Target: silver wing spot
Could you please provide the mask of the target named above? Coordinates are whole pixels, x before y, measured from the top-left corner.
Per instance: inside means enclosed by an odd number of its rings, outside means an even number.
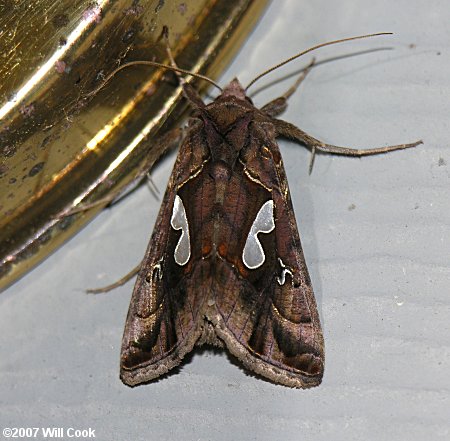
[[[157,278],[160,280],[162,279],[163,273],[162,265],[161,264],[163,263],[163,259],[160,259],[157,264],[154,265],[153,270],[153,275],[156,273]]]
[[[286,280],[286,274],[290,274],[291,278],[293,277],[293,273],[292,272],[289,268],[285,266],[281,258],[278,258],[282,271],[281,272],[281,276],[276,278],[277,281],[279,285],[283,286]]]
[[[175,261],[178,265],[183,266],[188,262],[191,254],[189,231],[189,228],[185,208],[181,199],[177,194],[175,198],[171,220],[171,225],[174,230],[183,230],[174,252],[174,257]]]
[[[242,259],[246,267],[250,269],[255,269],[261,266],[265,260],[265,255],[261,244],[257,236],[260,233],[269,233],[274,230],[275,224],[273,210],[273,199],[265,202],[257,214],[255,219],[252,225],[243,250]]]

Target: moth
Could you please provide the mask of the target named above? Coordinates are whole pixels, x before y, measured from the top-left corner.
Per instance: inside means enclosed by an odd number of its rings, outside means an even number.
[[[149,245],[138,274],[126,321],[121,351],[121,379],[130,386],[156,379],[181,363],[184,356],[193,350],[195,345],[208,344],[224,347],[241,361],[246,368],[276,383],[298,388],[307,388],[320,384],[324,370],[324,341],[315,299],[302,249],[282,159],[277,142],[278,137],[290,138],[316,151],[351,156],[363,156],[416,146],[421,142],[366,150],[357,150],[325,144],[291,124],[276,118],[287,107],[287,100],[306,75],[306,71],[286,94],[257,109],[237,78],[225,87],[213,102],[206,105],[189,83],[182,83],[185,95],[193,111],[170,178]],[[314,49],[334,42],[329,42],[304,51],[286,62]],[[172,70],[184,72],[172,63]],[[251,84],[274,68],[257,77]]]

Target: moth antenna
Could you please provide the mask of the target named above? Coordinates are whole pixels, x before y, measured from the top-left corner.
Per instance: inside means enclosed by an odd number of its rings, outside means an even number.
[[[268,69],[260,74],[256,77],[246,86],[245,91],[247,91],[253,84],[264,76],[292,61],[310,52],[325,46],[336,44],[353,40],[369,38],[378,36],[387,35],[392,35],[392,32],[384,32],[380,33],[368,34],[365,35],[357,36],[331,41],[314,46],[291,57],[287,59]]]
[[[169,70],[174,71],[195,77],[196,78],[206,81],[222,91],[222,88],[215,82],[211,79],[201,74],[195,73],[184,69],[153,61],[145,60],[137,60],[126,63],[122,65],[117,68],[107,76],[102,85],[93,91],[89,92],[86,96],[94,95],[102,88],[120,71],[128,67],[136,65],[143,65],[163,68]]]

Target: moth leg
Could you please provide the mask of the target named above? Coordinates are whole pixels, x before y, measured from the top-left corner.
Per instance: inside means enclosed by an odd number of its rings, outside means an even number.
[[[150,174],[150,172],[148,172],[146,176],[147,180],[148,185],[149,183],[149,188],[151,192],[155,197],[158,200],[160,200],[160,192],[158,188],[152,178]]]
[[[176,128],[163,135],[156,141],[145,140],[144,142],[147,143],[153,142],[154,146],[147,149],[149,150],[160,151],[157,156],[148,154],[140,165],[130,183],[123,188],[114,191],[108,194],[108,195],[93,202],[83,203],[57,216],[57,219],[63,218],[78,213],[83,212],[96,207],[102,206],[106,206],[119,199],[125,195],[138,185],[140,181],[146,177],[156,161],[166,153],[179,144],[183,136],[183,128]]]
[[[117,281],[111,284],[104,287],[93,289],[87,289],[86,292],[87,293],[93,294],[106,293],[118,287],[123,285],[135,276],[136,276],[139,271],[142,264],[142,262],[141,262],[127,274]]]
[[[329,154],[357,157],[387,153],[392,151],[415,147],[423,143],[423,141],[421,140],[411,143],[366,149],[356,149],[347,147],[343,147],[327,144],[313,137],[292,124],[278,119],[272,119],[278,135],[297,141],[312,149],[312,156],[310,164],[310,173],[311,171],[316,151],[323,152]]]
[[[310,64],[306,67],[293,85],[281,96],[271,101],[262,107],[261,111],[272,117],[280,115],[287,108],[288,102],[289,97],[293,95],[296,91],[307,75],[311,70],[315,64],[315,58],[313,58]]]
[[[119,201],[130,193],[139,185],[140,181],[146,178],[148,182],[150,191],[154,195],[156,199],[160,199],[159,195],[160,195],[159,189],[156,186],[151,177],[149,169],[147,172],[141,176],[138,176],[123,188],[119,189],[116,191],[110,193],[106,196],[98,199],[93,202],[89,203],[81,204],[75,208],[69,211],[64,213],[63,216],[68,216],[77,213],[89,210],[96,207],[112,205]]]

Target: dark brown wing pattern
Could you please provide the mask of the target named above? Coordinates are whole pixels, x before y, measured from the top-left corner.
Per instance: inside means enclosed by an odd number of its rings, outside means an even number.
[[[124,382],[131,385],[154,379],[180,363],[185,354],[197,343],[223,344],[251,370],[276,382],[294,387],[310,387],[320,383],[323,372],[323,340],[315,302],[299,239],[285,174],[270,118],[257,110],[249,102],[225,93],[209,106],[199,108],[180,150],[133,294],[123,339],[121,363],[121,375]]]
[[[236,174],[245,178],[235,180],[235,189],[228,192],[240,194],[240,205],[233,206],[225,201],[224,212],[236,214],[229,221],[231,225],[239,225],[246,238],[251,226],[242,219],[254,220],[258,210],[267,200],[273,199],[275,227],[269,234],[260,233],[258,237],[265,253],[265,261],[259,268],[251,270],[245,268],[240,259],[244,242],[233,237],[232,232],[221,240],[225,243],[232,243],[237,246],[232,252],[228,252],[221,264],[222,270],[228,276],[215,279],[213,283],[218,312],[220,316],[218,334],[232,353],[240,358],[248,368],[276,382],[295,387],[308,387],[320,384],[324,367],[323,339],[315,300],[302,250],[284,169],[278,147],[272,135],[272,129],[269,123],[249,136],[251,142],[242,153]]]

